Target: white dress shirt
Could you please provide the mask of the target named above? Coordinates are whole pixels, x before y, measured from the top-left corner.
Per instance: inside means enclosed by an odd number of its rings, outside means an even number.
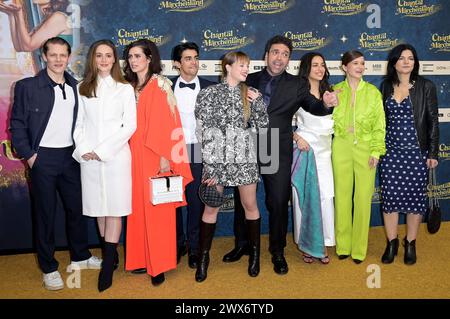
[[[175,84],[174,94],[177,100],[177,104],[181,119],[183,131],[185,139],[186,144],[190,144],[199,143],[195,134],[196,125],[196,121],[194,113],[196,100],[197,96],[200,91],[200,82],[198,77],[196,76],[192,81],[188,82],[184,81],[181,76],[177,80]],[[187,87],[181,88],[179,86],[180,81],[186,83],[186,84],[195,83],[195,89],[193,90]]]

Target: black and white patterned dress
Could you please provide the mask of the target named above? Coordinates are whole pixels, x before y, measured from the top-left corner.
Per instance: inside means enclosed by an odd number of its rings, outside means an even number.
[[[203,177],[208,178],[216,178],[220,186],[233,186],[246,185],[258,182],[259,178],[256,150],[255,135],[251,133],[268,127],[269,121],[265,104],[261,96],[250,104],[250,119],[245,123],[240,89],[240,85],[233,87],[224,82],[204,88],[198,95],[195,110],[195,114],[197,121],[197,136],[202,143],[203,169]]]

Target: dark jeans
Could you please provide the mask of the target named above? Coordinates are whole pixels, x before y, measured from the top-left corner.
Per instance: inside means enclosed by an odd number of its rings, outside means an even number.
[[[201,183],[203,166],[201,162],[201,157],[198,156],[201,145],[199,144],[187,144],[188,151],[189,155],[191,172],[194,180],[186,186],[185,192],[187,203],[187,231],[185,234],[185,229],[183,221],[182,207],[177,208],[176,212],[177,230],[177,245],[178,249],[186,244],[186,238],[187,240],[187,246],[190,254],[199,254],[199,244],[200,222],[204,209],[204,205],[201,201],[198,195],[198,190]]]

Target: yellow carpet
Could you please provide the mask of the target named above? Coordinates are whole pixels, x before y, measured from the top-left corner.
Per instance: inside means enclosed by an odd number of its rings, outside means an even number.
[[[351,259],[338,260],[334,250],[330,251],[331,263],[325,266],[317,262],[306,264],[301,260],[301,256],[289,233],[286,256],[289,266],[289,274],[281,276],[274,273],[267,248],[269,243],[267,235],[263,236],[262,245],[261,274],[254,279],[247,275],[247,256],[236,263],[226,264],[221,261],[222,257],[233,245],[233,238],[227,237],[215,238],[211,253],[211,261],[207,281],[198,284],[194,278],[195,270],[190,269],[187,264],[187,256],[183,258],[178,268],[167,273],[165,283],[158,287],[153,287],[147,275],[134,275],[123,271],[123,254],[121,250],[121,268],[115,272],[113,286],[102,294],[97,291],[98,270],[82,270],[80,277],[80,288],[76,288],[75,274],[64,272],[69,261],[68,251],[57,252],[56,256],[60,263],[60,271],[65,281],[69,281],[73,287],[54,292],[48,291],[42,287],[41,274],[37,266],[35,255],[29,254],[6,256],[0,256],[0,298],[87,298],[171,298],[175,299],[204,298],[262,298],[285,298],[289,299],[314,298],[337,298],[341,299],[364,298],[450,298],[450,221],[442,224],[440,231],[433,235],[427,233],[425,224],[421,225],[417,247],[417,263],[410,267],[403,263],[403,246],[399,250],[399,254],[393,264],[385,265],[379,261],[385,246],[385,239],[382,226],[370,228],[368,255],[365,261],[357,266]],[[400,239],[404,236],[406,226],[400,226]],[[99,257],[101,251],[97,249],[92,252]],[[379,288],[368,288],[368,281],[370,285],[379,285]]]

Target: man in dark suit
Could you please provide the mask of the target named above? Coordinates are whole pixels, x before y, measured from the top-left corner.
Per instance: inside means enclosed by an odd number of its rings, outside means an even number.
[[[204,208],[204,206],[198,195],[198,189],[201,183],[202,175],[202,168],[201,145],[198,141],[195,134],[196,124],[196,120],[194,114],[195,105],[197,96],[200,90],[215,83],[199,77],[197,75],[199,68],[199,49],[196,43],[188,42],[175,46],[172,51],[172,58],[174,66],[179,70],[180,76],[172,79],[174,93],[177,100],[177,105],[180,115],[186,143],[189,155],[191,172],[194,179],[191,183],[187,185],[185,191],[187,203],[187,234],[185,235],[182,211],[182,208],[177,208],[177,261],[188,252],[188,261],[189,267],[194,269],[197,267],[199,252],[199,231],[201,218]]]
[[[66,213],[66,226],[72,268],[85,269],[101,269],[101,259],[91,255],[88,249],[88,237],[86,220],[82,214],[80,171],[79,164],[72,157],[74,146],[72,134],[74,129],[78,110],[77,81],[66,72],[71,50],[69,43],[62,38],[56,37],[47,40],[42,47],[43,57],[48,66],[34,77],[16,82],[10,124],[13,145],[18,154],[26,160],[30,168],[31,194],[33,203],[35,239],[38,263],[43,273],[43,286],[49,290],[58,290],[65,287],[58,269],[59,263],[54,257],[55,247],[55,223],[57,196],[59,191]]]
[[[279,274],[287,274],[288,266],[284,256],[284,248],[286,244],[286,238],[288,222],[288,204],[291,193],[291,186],[290,182],[293,147],[292,132],[292,120],[293,116],[300,106],[313,114],[318,115],[330,114],[333,109],[326,106],[337,105],[336,95],[332,93],[325,93],[323,103],[310,94],[308,88],[301,84],[298,78],[286,72],[293,47],[291,41],[285,37],[278,35],[268,41],[265,48],[265,54],[266,68],[262,71],[250,74],[247,78],[247,84],[259,90],[268,106],[269,124],[269,130],[266,142],[260,139],[258,155],[266,194],[266,204],[269,214],[269,250],[272,255],[272,262],[274,266],[274,271]],[[239,260],[244,254],[248,254],[248,246],[245,222],[245,215],[243,207],[240,203],[239,192],[235,191],[235,216],[234,220],[235,248],[223,257],[223,262],[233,262]]]

